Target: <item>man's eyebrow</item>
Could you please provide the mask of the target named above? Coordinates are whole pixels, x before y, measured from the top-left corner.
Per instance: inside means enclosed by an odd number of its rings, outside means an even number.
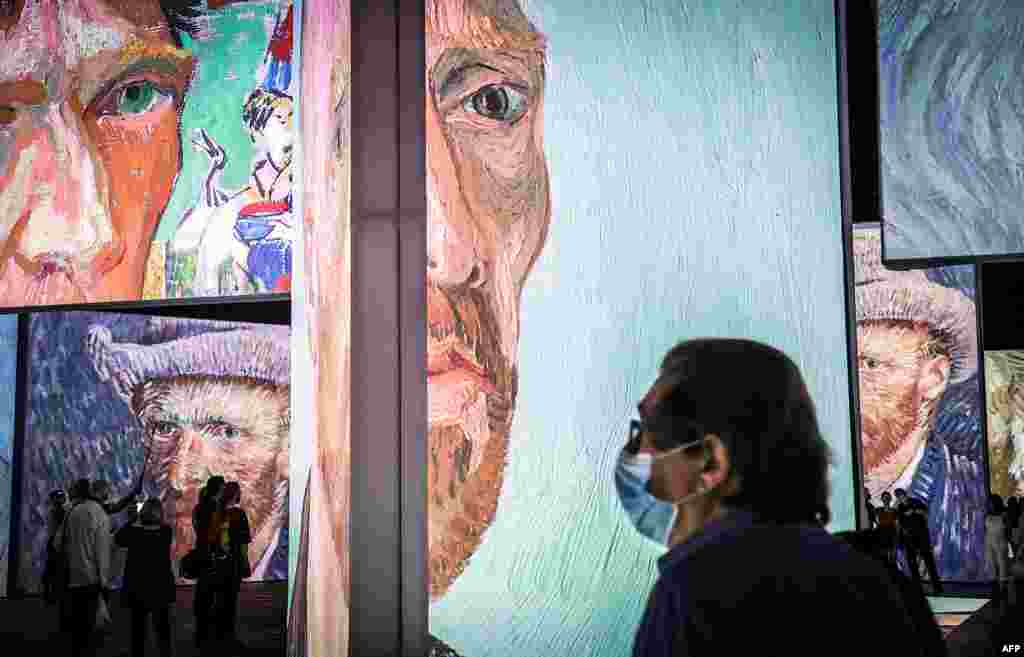
[[[467,73],[475,69],[483,69],[498,73],[504,73],[499,69],[479,61],[470,61],[463,63],[457,64],[450,69],[439,86],[438,93],[442,99],[459,90],[466,82]]]
[[[92,81],[83,91],[81,99],[83,105],[87,105],[107,91],[124,77],[140,71],[154,71],[174,76],[182,71],[182,67],[190,62],[192,55],[190,51],[177,48],[169,44],[148,42],[134,37],[118,52],[115,65],[99,78]]]

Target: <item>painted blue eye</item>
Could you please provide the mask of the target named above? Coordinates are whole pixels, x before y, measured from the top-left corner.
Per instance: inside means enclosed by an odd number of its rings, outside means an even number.
[[[484,86],[475,93],[467,97],[463,103],[464,109],[478,114],[486,118],[509,123],[513,123],[524,115],[528,107],[526,95],[521,91],[509,85],[498,84]]]

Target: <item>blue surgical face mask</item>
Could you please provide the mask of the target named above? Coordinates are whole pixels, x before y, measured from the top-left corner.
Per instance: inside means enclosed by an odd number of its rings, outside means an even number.
[[[700,443],[702,440],[677,447],[657,455],[646,453],[632,454],[624,448],[620,454],[615,472],[615,483],[620,503],[636,529],[641,535],[663,546],[668,546],[671,533],[678,517],[678,505],[690,499],[705,494],[705,491],[698,491],[672,501],[663,500],[648,492],[648,485],[651,479],[653,462],[659,460]]]

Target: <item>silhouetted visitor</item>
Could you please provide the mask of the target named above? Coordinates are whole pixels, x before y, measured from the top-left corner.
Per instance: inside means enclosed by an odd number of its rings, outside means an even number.
[[[871,491],[867,489],[867,486],[864,486],[864,505],[867,509],[867,527],[873,528],[877,521],[876,516],[876,512],[877,510],[871,502]]]
[[[877,529],[879,530],[878,539],[888,561],[896,566],[896,549],[898,542],[899,517],[896,509],[891,506],[892,495],[886,490],[880,497],[882,506],[875,511]]]
[[[225,485],[222,503],[223,513],[220,547],[230,555],[230,572],[224,584],[224,597],[218,620],[219,639],[238,649],[244,648],[237,638],[237,613],[241,581],[252,574],[248,553],[248,547],[252,539],[247,515],[241,507],[241,489],[238,482],[229,482]]]
[[[221,476],[213,476],[208,479],[198,503],[193,512],[193,526],[195,533],[195,548],[203,554],[205,566],[200,572],[194,588],[194,611],[196,624],[195,641],[197,647],[202,651],[209,651],[211,635],[215,632],[218,612],[217,605],[223,604],[223,592],[226,575],[225,561],[227,557],[219,548],[223,512],[221,508],[225,481]]]
[[[163,507],[158,499],[150,499],[143,503],[141,510],[136,512],[134,506],[129,509],[130,522],[119,529],[114,536],[117,546],[127,549],[127,560],[122,591],[122,604],[131,610],[132,657],[143,657],[146,642],[148,618],[152,617],[158,647],[161,657],[171,657],[171,605],[176,601],[175,580],[171,565],[171,553],[174,537],[173,529],[163,521]]]
[[[81,501],[69,512],[62,529],[56,538],[57,549],[66,550],[68,561],[68,591],[70,606],[71,638],[71,655],[76,657],[94,654],[96,648],[94,633],[97,611],[101,597],[109,604],[111,582],[110,569],[112,542],[110,520],[102,505],[109,499],[109,483],[101,480],[92,483],[89,496]]]
[[[994,574],[992,590],[992,597],[996,600],[1008,600],[1010,595],[1009,550],[1004,521],[1005,507],[1003,500],[999,495],[991,494],[989,498],[989,507],[985,519],[985,549],[986,561]]]
[[[942,587],[935,561],[928,523],[928,506],[920,500],[909,497],[904,489],[898,487],[895,492],[899,517],[899,529],[900,543],[904,551],[910,576],[915,581],[920,583],[920,567],[922,560],[935,592],[942,592]]]

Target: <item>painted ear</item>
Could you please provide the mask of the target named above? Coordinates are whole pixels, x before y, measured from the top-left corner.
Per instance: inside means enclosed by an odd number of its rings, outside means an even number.
[[[939,355],[928,360],[923,366],[918,386],[924,400],[932,402],[937,401],[945,391],[948,383],[951,363],[948,357],[944,355]]]

